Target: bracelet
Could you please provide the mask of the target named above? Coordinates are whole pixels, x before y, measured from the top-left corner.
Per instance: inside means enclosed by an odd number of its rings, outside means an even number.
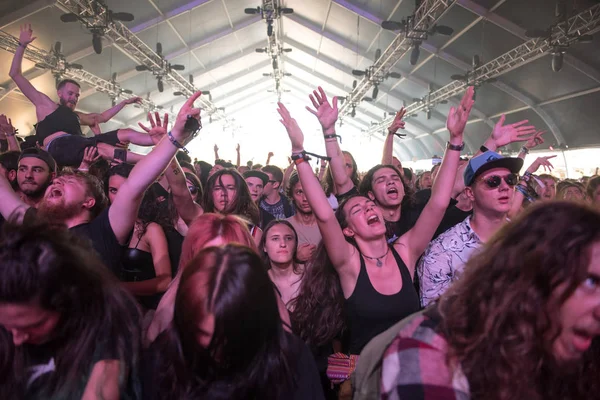
[[[520,151],[526,153],[524,154],[529,154],[529,149],[527,147],[523,146],[522,147]]]
[[[480,150],[483,154],[484,153],[488,151],[491,151],[484,145],[483,144],[480,148]]]
[[[335,134],[330,134],[324,135],[324,139],[326,140],[330,139],[334,139],[339,138],[341,144],[342,142],[342,138],[341,136],[334,133]]]
[[[447,144],[446,149],[449,150],[457,151],[461,151],[463,150],[465,145],[463,141],[461,145],[454,145],[449,142],[447,142]]]
[[[183,150],[186,154],[189,153],[187,149],[175,139],[170,130],[167,134],[168,136],[168,138],[173,145],[178,148]]]
[[[521,178],[526,182],[528,182],[530,181],[532,177],[532,173],[528,171],[526,171]]]

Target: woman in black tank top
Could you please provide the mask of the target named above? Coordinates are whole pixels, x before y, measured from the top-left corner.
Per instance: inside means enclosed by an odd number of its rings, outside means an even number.
[[[419,300],[412,283],[416,262],[427,246],[440,222],[449,203],[459,162],[463,131],[472,103],[472,89],[468,89],[459,110],[452,109],[448,118],[450,141],[432,191],[431,197],[413,228],[389,246],[386,240],[386,227],[382,212],[369,197],[357,196],[346,199],[334,214],[320,185],[305,157],[302,132],[285,107],[280,103],[279,112],[292,144],[292,152],[305,195],[315,214],[326,252],[319,252],[327,262],[316,261],[309,267],[295,306],[293,318],[301,336],[314,346],[322,345],[340,333],[321,326],[345,327],[338,319],[345,317],[349,336],[350,352],[358,355],[366,343],[398,321],[419,309]],[[316,110],[311,112],[317,116],[324,132],[331,168],[343,170],[343,159],[335,134],[335,123],[337,119],[337,99],[330,105],[323,90],[320,88],[310,96]],[[373,179],[373,189],[386,191],[390,201],[401,201],[404,195],[400,172],[394,166],[384,166]],[[332,267],[340,281],[337,285],[325,277]],[[329,282],[327,287],[318,284],[318,280]],[[338,298],[341,291],[344,301]],[[320,287],[324,293],[317,293]]]

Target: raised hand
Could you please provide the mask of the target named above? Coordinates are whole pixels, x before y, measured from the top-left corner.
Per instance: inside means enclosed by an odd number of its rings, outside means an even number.
[[[313,91],[313,94],[309,95],[309,97],[314,107],[314,110],[307,106],[306,109],[318,118],[324,133],[329,134],[333,133],[335,129],[335,124],[338,118],[338,106],[337,97],[334,97],[331,106],[324,91],[320,86],[317,90]]]
[[[274,156],[274,153],[273,152],[269,152],[268,154],[268,158],[270,158]]]
[[[238,152],[239,154],[240,150],[240,145],[239,142],[236,146],[236,152]],[[218,148],[217,149],[218,151]]]
[[[214,148],[214,152],[218,152],[219,148],[218,148],[217,144],[215,144],[213,150]]]
[[[492,132],[492,139],[498,148],[509,144],[515,142],[528,140],[534,138],[528,135],[537,133],[534,125],[525,125],[530,121],[524,120],[512,124],[504,125],[506,117],[503,113]]]
[[[7,116],[1,113],[0,118],[0,134],[3,138],[7,135],[13,135],[15,131],[10,118],[7,118]]]
[[[127,105],[134,104],[132,103],[138,104],[142,104],[142,98],[140,97],[130,97],[132,98],[125,99],[123,102]]]
[[[148,114],[148,120],[150,124],[150,128],[146,126],[141,123],[137,123],[143,130],[149,134],[154,144],[157,144],[167,132],[168,126],[168,114],[165,113],[162,122],[161,121],[160,114],[157,112],[155,112],[155,120],[153,117],[151,111]]]
[[[389,135],[390,134],[395,134],[398,130],[399,129],[404,129],[405,127],[405,123],[402,119],[406,113],[406,109],[403,107],[397,112],[393,122],[392,123],[388,128]]]
[[[539,157],[532,163],[530,167],[528,167],[527,172],[534,174],[540,167],[541,166],[543,167],[545,172],[551,172],[554,167],[553,166],[548,160],[552,158],[556,157],[556,155],[551,156]]]
[[[185,127],[188,118],[193,118],[197,120],[201,129],[201,116],[200,118],[201,108],[194,108],[194,103],[196,99],[202,95],[201,91],[198,91],[188,98],[178,113],[173,127],[171,133],[175,139],[182,145],[184,145],[183,141],[189,141],[196,133],[188,130]]]
[[[447,128],[450,133],[450,138],[458,138],[462,139],[462,137],[469,115],[474,104],[473,96],[474,92],[474,87],[469,86],[462,99],[458,108],[452,107],[450,110],[447,120]]]
[[[304,138],[303,133],[299,127],[296,120],[292,118],[289,112],[282,102],[278,102],[278,108],[277,110],[281,117],[280,121],[286,129],[290,139],[292,146],[292,153],[299,153],[304,150],[303,145]],[[336,116],[337,114],[337,108],[336,110]]]
[[[529,149],[533,148],[544,143],[544,139],[543,139],[542,135],[546,133],[546,131],[538,131],[532,136],[527,141],[525,145],[526,148]]]
[[[84,156],[78,169],[84,171],[88,171],[91,165],[93,164],[101,158],[101,156],[98,152],[98,147],[90,146],[85,148]]]
[[[25,46],[29,44],[34,41],[37,37],[33,37],[33,32],[31,24],[26,24],[22,26],[21,25],[20,30],[19,43],[23,46]]]

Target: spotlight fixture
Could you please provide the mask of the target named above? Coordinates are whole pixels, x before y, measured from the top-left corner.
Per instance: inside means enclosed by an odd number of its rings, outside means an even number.
[[[185,66],[180,64],[172,64],[167,61],[163,55],[162,50],[163,50],[161,42],[156,42],[156,53],[158,57],[162,59],[163,63],[163,68],[154,70],[146,65],[139,65],[135,67],[136,71],[142,72],[145,71],[150,71],[156,76],[157,82],[157,87],[159,92],[163,92],[164,88],[163,77],[167,75],[172,71],[181,71],[185,69]]]
[[[85,16],[73,13],[68,13],[60,15],[60,20],[65,23],[68,23],[80,21],[85,27],[89,29],[92,34],[92,43],[94,51],[98,54],[101,54],[103,48],[102,37],[111,24],[116,21],[127,22],[131,22],[135,18],[133,14],[124,12],[114,12],[108,8],[104,2],[99,0],[90,2],[90,6],[92,11],[90,16]]]
[[[412,46],[412,50],[410,56],[410,64],[413,65],[413,66],[417,64],[420,54],[420,42],[416,41],[414,41]]]
[[[552,55],[551,67],[554,72],[558,72],[563,68],[564,55],[570,45],[575,42],[588,44],[593,42],[593,35],[581,34],[577,31],[570,33],[569,20],[573,10],[569,3],[565,0],[557,0],[555,8],[555,13],[556,21],[546,29],[531,29],[526,31],[525,34],[529,38],[545,40],[551,48],[550,54]],[[555,34],[565,32],[566,39],[558,40]]]

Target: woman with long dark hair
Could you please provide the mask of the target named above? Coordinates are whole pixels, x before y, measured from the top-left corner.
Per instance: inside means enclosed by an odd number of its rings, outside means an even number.
[[[6,227],[0,241],[0,364],[0,399],[117,399],[140,398],[136,383],[140,334],[139,323],[140,317],[134,299],[124,290],[94,254],[92,248],[61,228],[48,226],[34,226],[15,228]]]
[[[334,270],[340,283],[327,287],[323,297],[316,297],[312,287],[305,289],[306,285],[316,280],[305,278],[295,305],[294,318],[299,333],[310,345],[315,347],[329,342],[341,333],[333,328],[348,327],[348,353],[357,355],[371,339],[405,317],[419,310],[419,299],[412,281],[416,262],[431,239],[444,214],[449,202],[462,146],[462,135],[473,100],[471,87],[465,95],[458,110],[451,109],[447,124],[450,134],[450,141],[429,201],[413,228],[390,245],[386,239],[386,227],[382,212],[369,197],[353,196],[342,202],[335,215],[328,203],[324,193],[306,160],[303,144],[304,138],[302,132],[283,104],[279,104],[279,112],[292,144],[292,152],[305,195],[314,212],[323,238],[323,242],[329,262],[318,258],[307,269],[307,274],[324,275],[323,269]],[[325,140],[336,140],[334,128],[337,117],[337,97],[331,107],[323,90],[320,88],[310,96],[316,110],[309,110],[317,116],[323,128]],[[403,184],[398,174],[389,174],[376,182],[399,194]],[[328,320],[322,319],[325,315],[333,318]],[[345,315],[345,324],[339,318]],[[332,292],[341,287],[341,292]]]
[[[492,400],[526,399],[537,400],[573,400],[598,398],[600,384],[600,212],[574,202],[551,202],[530,207],[514,221],[504,226],[467,264],[464,273],[433,306],[404,320],[384,355],[381,386],[381,397],[374,395],[359,398],[423,398],[421,393],[428,393],[433,398],[464,398]]]
[[[256,242],[259,243],[262,233],[259,227],[260,217],[258,207],[252,199],[247,185],[243,177],[234,169],[227,168],[218,171],[209,177],[203,199],[203,207],[205,212],[215,212],[227,215],[232,214],[244,218],[250,222],[249,229]]]
[[[162,205],[155,188],[154,183],[145,193],[139,208],[132,235],[122,257],[122,265],[121,278],[124,286],[128,291],[136,296],[145,309],[155,309],[160,301],[161,294],[165,292],[171,280],[172,270],[167,239],[164,230],[173,229],[171,218],[166,207]],[[132,167],[122,163],[110,169],[105,178],[105,188],[111,204],[120,187],[127,179]]]
[[[276,220],[269,223],[266,227],[258,247],[261,252],[266,265],[268,269],[268,275],[277,288],[283,302],[290,310],[292,300],[296,297],[303,276],[304,270],[301,264],[296,263],[296,258],[298,238],[297,233],[291,223],[285,220]]]
[[[173,326],[161,335],[149,350],[148,374],[144,378],[144,399],[150,399],[283,399],[319,399],[323,397],[314,361],[302,341],[284,330],[279,315],[276,296],[261,259],[251,248],[231,244],[220,247],[205,248],[185,267],[177,294]]]

